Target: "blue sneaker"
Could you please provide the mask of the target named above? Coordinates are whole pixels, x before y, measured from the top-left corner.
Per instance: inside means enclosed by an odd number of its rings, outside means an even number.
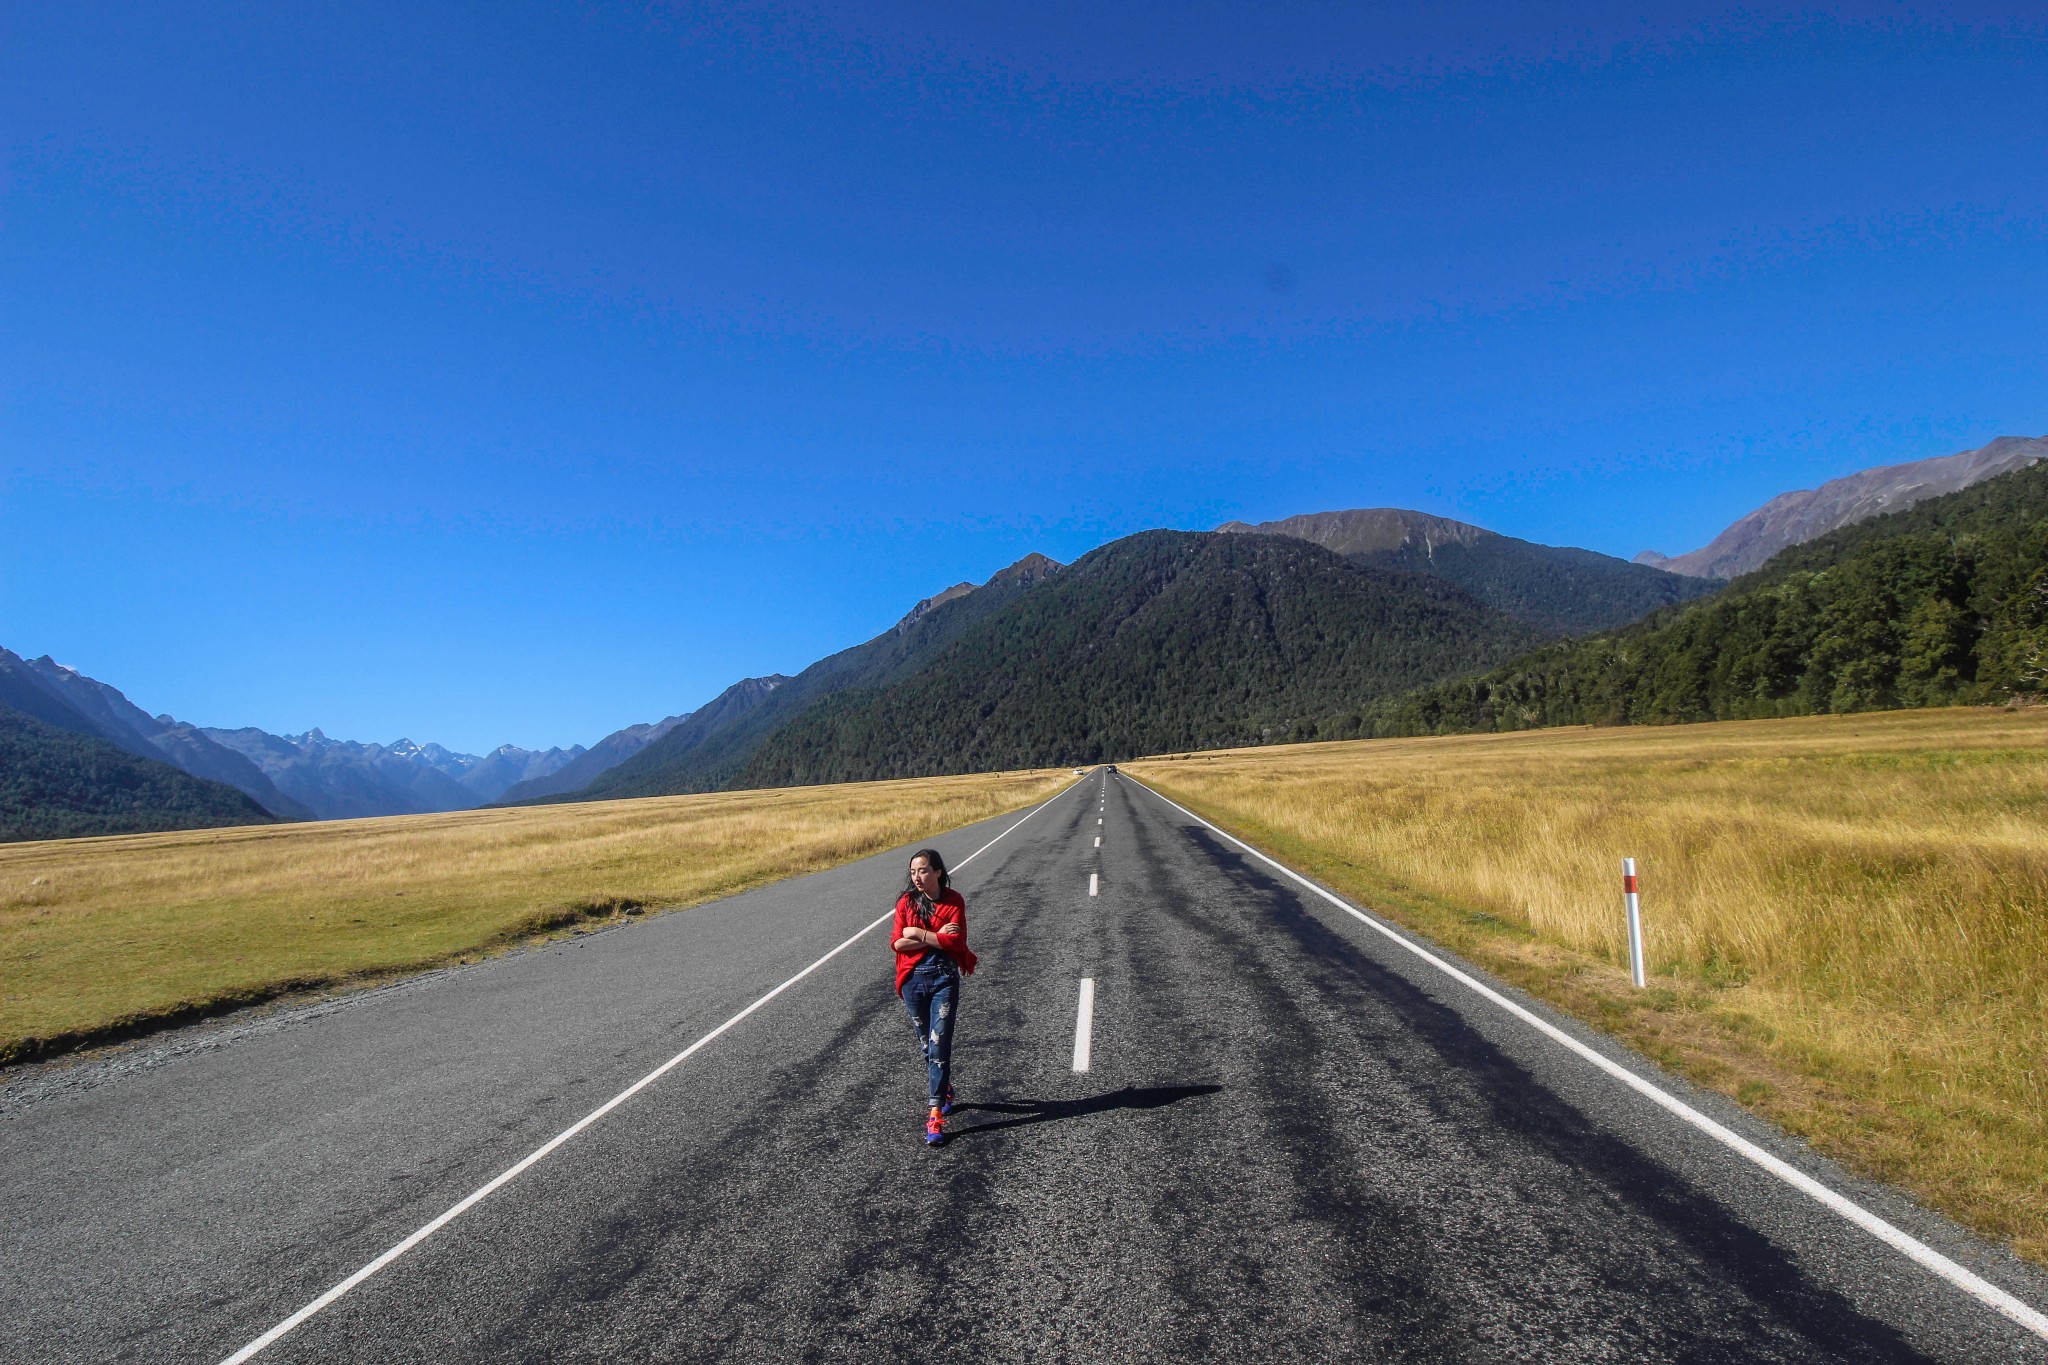
[[[944,1143],[946,1136],[944,1129],[944,1113],[941,1107],[934,1107],[930,1109],[926,1125],[924,1140],[927,1145],[938,1145]]]
[[[949,1116],[955,1107],[956,1099],[953,1087],[949,1084],[945,1090],[940,1110],[941,1114]]]

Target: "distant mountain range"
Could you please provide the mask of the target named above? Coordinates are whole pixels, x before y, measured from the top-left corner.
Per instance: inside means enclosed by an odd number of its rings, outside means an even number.
[[[587,757],[583,745],[535,752],[507,744],[482,757],[402,740],[388,746],[331,740],[319,730],[282,737],[254,728],[201,728],[165,715],[151,716],[118,689],[44,656],[31,660],[0,648],[0,715],[11,717],[12,791],[27,791],[25,784],[46,779],[75,798],[91,784],[78,773],[99,772],[124,789],[167,796],[179,819],[193,811],[254,818],[296,820],[403,814],[464,809],[495,801],[515,784],[543,779]],[[131,829],[187,827],[150,821],[143,797],[103,804],[81,797],[74,816],[56,822],[75,832],[119,832]],[[181,776],[231,788],[238,795],[206,794],[158,774],[145,779],[136,764],[164,763]],[[15,818],[0,808],[0,829],[44,828],[54,819]],[[49,770],[36,767],[30,755],[47,749]],[[118,764],[94,744],[123,754],[130,762]],[[51,796],[51,811],[72,808]],[[93,741],[56,740],[55,733]]]
[[[583,756],[583,746],[534,752],[506,744],[485,757],[452,752],[436,744],[418,745],[403,739],[387,745],[332,740],[317,728],[300,735],[280,736],[251,727],[232,730],[209,727],[201,732],[207,739],[242,756],[281,792],[320,819],[436,812],[465,809],[491,802],[517,782],[547,776]]]
[[[613,732],[551,772],[537,772],[511,784],[491,798],[496,802],[512,804],[579,790],[606,772],[622,763],[690,718],[692,713],[685,712],[657,722],[632,725]]]
[[[509,744],[481,757],[402,740],[386,745],[192,725],[135,707],[118,689],[49,660],[0,652],[0,838],[438,811],[495,803],[596,799],[1112,759],[1146,752],[1308,737],[1554,723],[1559,717],[1676,719],[1902,704],[2011,691],[2023,672],[2048,692],[2048,635],[1996,624],[2019,610],[2000,574],[2030,565],[2022,528],[2001,521],[2019,472],[2048,456],[2048,438],[2006,438],[1958,455],[1871,470],[1772,500],[1690,555],[1636,562],[1515,539],[1446,518],[1389,508],[1316,513],[1208,532],[1147,532],[1105,545],[1068,568],[1034,553],[978,585],[962,582],[922,600],[884,633],[789,675],[743,678],[698,710],[621,728],[592,745],[532,752]],[[1937,559],[1996,523],[1995,570]],[[1876,611],[1859,633],[1810,635],[1833,619]],[[1920,527],[1911,551],[1870,547],[1901,527]],[[1713,657],[1732,670],[1680,686],[1675,680]],[[1892,620],[1882,606],[1926,591],[1910,621]],[[1865,595],[1851,603],[1830,597],[1851,582]],[[1743,662],[1717,655],[1745,640]],[[1809,615],[1784,614],[1792,592]]]
[[[1760,568],[1780,551],[1872,517],[1903,510],[1922,500],[1956,491],[2047,458],[2048,436],[2032,438],[2000,437],[1982,447],[1948,456],[1873,468],[1823,484],[1817,489],[1783,493],[1729,526],[1703,548],[1671,558],[1648,550],[1636,556],[1636,563],[1687,575],[1730,579]]]

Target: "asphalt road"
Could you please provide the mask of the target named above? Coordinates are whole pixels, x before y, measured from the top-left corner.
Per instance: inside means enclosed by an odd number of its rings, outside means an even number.
[[[922,1066],[889,980],[885,929],[874,929],[263,1351],[261,1362],[880,1361],[2048,1361],[2045,1344],[1125,779],[1093,774],[977,857],[959,876],[982,969],[967,982],[955,1059],[963,1106],[946,1147],[921,1145]],[[16,1075],[0,1103],[0,1360],[221,1362],[875,920],[900,886],[905,850],[706,906],[281,1017],[184,1034],[110,1060]],[[1571,1024],[1558,1025],[2039,1307],[2043,1277]],[[932,840],[956,861],[1016,822],[1010,817]],[[1088,1072],[1074,1071],[1080,982],[1094,982]]]

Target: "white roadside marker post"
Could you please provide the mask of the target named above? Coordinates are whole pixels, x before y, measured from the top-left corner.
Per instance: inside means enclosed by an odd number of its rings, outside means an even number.
[[[1644,957],[1635,859],[1623,858],[1624,890],[1628,932],[1631,979],[1636,988],[1646,987]]]

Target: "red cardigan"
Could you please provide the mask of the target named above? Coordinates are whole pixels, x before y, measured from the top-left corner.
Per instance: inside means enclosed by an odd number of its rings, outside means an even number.
[[[906,927],[928,927],[939,933],[942,939],[941,950],[965,972],[971,974],[977,965],[977,958],[967,947],[964,899],[956,892],[946,888],[935,898],[929,924],[920,924],[912,897],[906,894],[897,901],[891,937],[892,946],[903,937]],[[908,950],[897,950],[895,989],[900,996],[905,981],[917,963],[934,949],[919,946]]]

